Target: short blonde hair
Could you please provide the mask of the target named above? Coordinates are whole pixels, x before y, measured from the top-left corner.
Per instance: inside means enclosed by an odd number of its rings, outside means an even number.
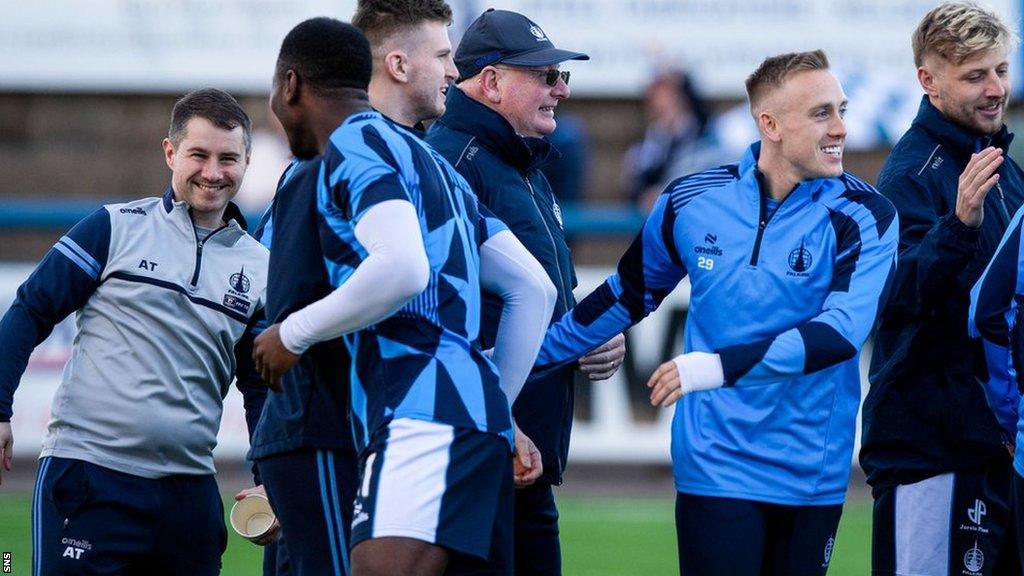
[[[813,51],[783,54],[766,58],[754,72],[746,79],[745,84],[750,106],[753,111],[769,89],[780,88],[790,75],[798,72],[829,69],[829,63],[827,57],[821,49]]]
[[[912,46],[915,64],[919,68],[928,54],[934,54],[956,65],[981,52],[996,48],[1003,48],[1009,51],[1017,43],[1017,35],[995,13],[972,2],[947,2],[935,8],[926,14],[917,27],[912,37]]]

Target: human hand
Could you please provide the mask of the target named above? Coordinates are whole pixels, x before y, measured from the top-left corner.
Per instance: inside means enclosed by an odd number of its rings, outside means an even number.
[[[267,532],[257,538],[249,540],[260,546],[265,546],[276,541],[280,538],[280,525],[275,513],[273,522]],[[235,501],[240,501],[251,495],[259,496],[266,498],[265,488],[261,485],[240,490],[235,496]]]
[[[543,469],[541,454],[532,441],[514,424],[515,439],[514,470],[514,483],[516,488],[521,488],[531,485],[541,476]]]
[[[2,484],[3,471],[10,471],[12,468],[13,446],[13,437],[12,426],[10,422],[0,422],[0,484]]]
[[[579,369],[590,381],[606,380],[616,373],[622,362],[626,352],[625,339],[622,334],[618,334],[609,341],[579,359]]]
[[[299,360],[300,356],[293,353],[286,349],[280,337],[280,322],[270,326],[255,338],[253,349],[253,357],[256,369],[268,386],[277,393],[282,390],[280,382],[281,376]]]
[[[720,358],[718,354],[702,352],[689,352],[660,365],[649,379],[647,386],[651,388],[650,401],[653,406],[669,407],[680,398],[691,392],[718,388],[724,385],[724,376]]]
[[[997,183],[1000,177],[997,171],[1005,159],[1001,148],[989,147],[973,155],[959,178],[955,212],[956,217],[965,225],[972,228],[981,226],[984,215],[984,201],[991,188]]]

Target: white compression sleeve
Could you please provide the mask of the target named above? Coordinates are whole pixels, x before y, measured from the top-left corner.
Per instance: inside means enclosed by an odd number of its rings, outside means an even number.
[[[552,314],[557,296],[556,290],[543,268],[510,231],[502,231],[486,241],[480,248],[481,265],[480,274],[482,288],[501,296],[504,301],[492,358],[500,373],[501,385],[511,404],[515,401],[527,378],[534,363]]]
[[[388,200],[369,208],[354,229],[355,237],[369,254],[345,282],[325,297],[288,316],[281,325],[280,334],[282,342],[289,351],[300,354],[315,343],[335,338],[381,321],[393,314],[424,290],[429,279],[429,265],[415,208],[410,202],[403,200]]]

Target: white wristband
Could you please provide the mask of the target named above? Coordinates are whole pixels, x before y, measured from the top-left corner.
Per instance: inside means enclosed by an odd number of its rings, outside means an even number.
[[[679,374],[681,394],[685,395],[695,391],[709,390],[719,388],[724,385],[724,374],[719,354],[700,352],[692,352],[678,356],[673,359]]]

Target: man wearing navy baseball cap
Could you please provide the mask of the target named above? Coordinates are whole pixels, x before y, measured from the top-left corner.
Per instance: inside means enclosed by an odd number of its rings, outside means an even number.
[[[576,304],[571,293],[576,282],[569,250],[562,229],[560,210],[550,185],[539,168],[559,155],[543,137],[555,131],[555,107],[569,96],[569,72],[558,68],[565,61],[590,59],[586,54],[556,48],[541,27],[520,13],[492,9],[485,12],[467,28],[453,58],[459,74],[458,84],[447,91],[445,112],[430,129],[427,139],[467,180],[483,203],[499,217],[543,266],[559,295],[552,318],[559,318]],[[572,421],[575,368],[592,380],[608,378],[617,370],[625,351],[621,334],[573,366],[535,376],[528,381],[512,408],[516,421],[542,452],[544,474],[536,483],[515,491],[515,571],[516,575],[561,575],[558,515],[551,486],[560,484],[567,456]],[[492,347],[503,308],[501,299],[485,293],[480,338],[483,348]]]
[[[590,60],[588,55],[556,48],[538,25],[519,13],[502,10],[489,9],[474,21],[465,32],[455,54],[455,62],[460,75],[460,82],[477,75],[486,67],[498,64],[526,67],[545,67],[569,60]]]

